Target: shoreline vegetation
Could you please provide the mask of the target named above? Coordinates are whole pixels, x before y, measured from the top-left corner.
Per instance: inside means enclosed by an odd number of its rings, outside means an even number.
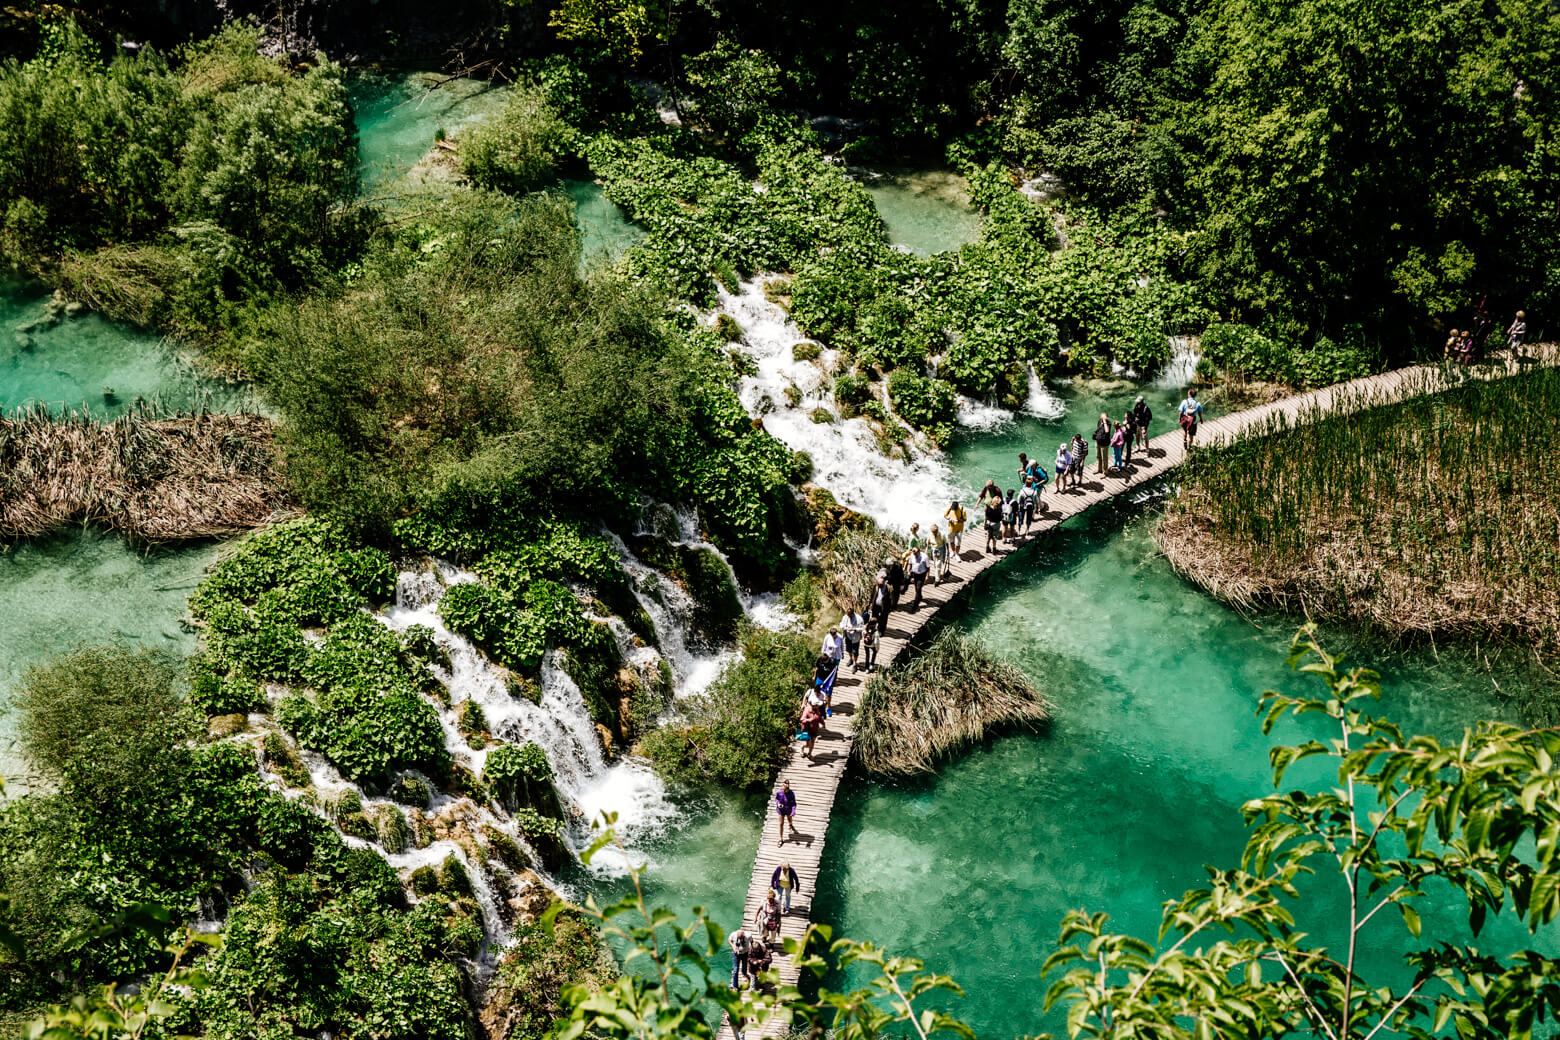
[[[1050,721],[1050,707],[1037,687],[1016,666],[992,652],[980,640],[946,629],[923,651],[873,677],[865,687],[858,706],[853,751],[858,763],[872,775],[891,776],[933,772],[937,764],[955,752],[981,740],[996,729],[1019,727],[1040,730]]]
[[[37,538],[71,525],[93,524],[145,545],[239,534],[296,514],[278,469],[272,423],[260,415],[208,413],[160,418],[143,409],[105,423],[82,414],[56,415],[38,407],[0,416],[0,538]]]
[[[1227,446],[1204,448],[1183,468],[1179,494],[1171,500],[1157,538],[1171,565],[1190,581],[1236,609],[1276,609],[1417,638],[1505,639],[1528,643],[1542,660],[1560,656],[1560,483],[1548,460],[1555,418],[1560,412],[1560,371],[1541,369],[1490,382],[1480,380],[1341,417],[1312,417]]]

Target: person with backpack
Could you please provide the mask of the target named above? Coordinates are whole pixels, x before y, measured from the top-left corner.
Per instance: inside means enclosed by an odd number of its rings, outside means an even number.
[[[993,488],[990,493],[984,500],[984,513],[986,541],[986,554],[994,553],[1000,537],[1003,517],[1003,502],[1000,492]]]
[[[784,844],[786,827],[790,824],[794,837],[794,818],[797,802],[788,780],[783,780],[781,788],[777,790],[774,797],[777,811],[779,835],[777,843]]]
[[[889,614],[892,608],[892,593],[888,586],[886,577],[880,576],[874,589],[871,610],[876,630],[881,634],[886,634]]]
[[[1145,456],[1147,458],[1150,438],[1149,429],[1149,424],[1152,418],[1152,412],[1144,397],[1140,394],[1136,399],[1131,412],[1137,442],[1142,445]]]
[[[1096,446],[1096,474],[1102,476],[1108,474],[1107,451],[1111,444],[1113,432],[1110,420],[1105,413],[1101,413],[1093,435],[1093,439]]]
[[[1183,450],[1189,452],[1195,438],[1202,413],[1202,407],[1196,396],[1196,388],[1189,388],[1186,397],[1179,406],[1179,422],[1183,432]]]
[[[880,631],[873,618],[869,616],[867,626],[863,634],[862,650],[864,667],[869,673],[875,671],[875,663],[879,647]]]
[[[780,920],[778,916],[771,916],[771,909],[766,902],[766,907],[760,907],[761,924],[765,929],[765,940],[750,944],[748,958],[749,974],[755,989],[763,985],[759,977],[771,968],[773,963],[772,953],[768,946],[769,942],[778,940]],[[772,939],[767,927],[771,922],[774,926]],[[774,899],[774,893],[770,892],[770,899]]]
[[[938,525],[933,524],[931,529],[932,555],[934,570],[934,584],[939,586],[949,573],[949,550],[948,539],[940,531]]]
[[[1034,520],[1038,493],[1032,478],[1026,480],[1019,492],[1019,522],[1023,527],[1023,533],[1027,536]]]
[[[809,689],[804,697],[803,706],[800,719],[800,727],[805,735],[806,749],[803,756],[812,761],[816,740],[823,730],[824,712],[824,699],[815,686]]]
[[[893,557],[885,561],[886,578],[892,597],[892,606],[897,607],[900,599],[907,585],[906,573],[900,558]]]
[[[1071,472],[1073,477],[1072,484],[1076,487],[1081,483],[1088,457],[1088,446],[1082,434],[1076,432],[1072,439],[1070,451],[1072,458]]]

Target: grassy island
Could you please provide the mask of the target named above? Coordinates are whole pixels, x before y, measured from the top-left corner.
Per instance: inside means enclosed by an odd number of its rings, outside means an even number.
[[[1185,469],[1158,537],[1175,569],[1220,598],[1240,607],[1272,607],[1424,637],[1455,636],[1481,642],[1507,637],[1528,643],[1549,658],[1560,652],[1560,479],[1548,458],[1555,418],[1560,412],[1560,373],[1544,370],[1493,382],[1478,382],[1337,418],[1311,421],[1198,453]]]

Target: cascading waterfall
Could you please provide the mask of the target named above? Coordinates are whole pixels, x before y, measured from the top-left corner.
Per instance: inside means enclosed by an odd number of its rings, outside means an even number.
[[[1182,336],[1171,336],[1172,356],[1151,383],[1154,388],[1177,390],[1189,385],[1195,380],[1197,366],[1201,358],[1198,348],[1199,342],[1196,337]]]
[[[1043,420],[1053,420],[1062,418],[1068,411],[1065,402],[1050,389],[1038,375],[1032,362],[1026,365],[1028,378],[1026,400],[1024,410],[1027,414]]]
[[[739,322],[745,334],[739,349],[755,364],[756,374],[739,377],[739,396],[749,413],[761,419],[766,430],[793,450],[806,451],[813,458],[813,482],[829,491],[842,504],[894,529],[924,511],[925,503],[955,497],[952,472],[938,453],[926,453],[912,460],[888,457],[878,450],[870,422],[863,418],[841,419],[832,399],[830,376],[842,364],[838,351],[822,348],[817,361],[797,361],[792,355],[792,345],[811,342],[780,308],[766,298],[758,280],[743,283],[739,294],[718,290],[720,308]],[[831,414],[832,422],[814,422],[811,413],[821,407]]]
[[[958,425],[982,432],[992,432],[1012,424],[1014,420],[1013,413],[993,403],[979,401],[963,395],[959,395],[956,402],[956,421]]]

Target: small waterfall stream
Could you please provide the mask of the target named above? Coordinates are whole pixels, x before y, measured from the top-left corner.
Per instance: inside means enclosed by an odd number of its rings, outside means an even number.
[[[841,419],[832,397],[832,377],[842,365],[838,350],[822,349],[816,361],[796,361],[792,354],[793,344],[812,343],[778,306],[765,297],[761,281],[743,282],[740,293],[718,292],[720,309],[734,318],[744,330],[743,342],[736,347],[756,366],[756,374],[739,376],[739,395],[749,414],[761,419],[765,429],[789,448],[809,453],[813,462],[813,482],[831,492],[838,502],[891,528],[906,526],[905,517],[919,515],[926,503],[953,497],[953,475],[940,453],[928,451],[910,459],[883,455],[869,421],[864,418]],[[832,421],[814,422],[811,415],[820,407],[830,414]]]

